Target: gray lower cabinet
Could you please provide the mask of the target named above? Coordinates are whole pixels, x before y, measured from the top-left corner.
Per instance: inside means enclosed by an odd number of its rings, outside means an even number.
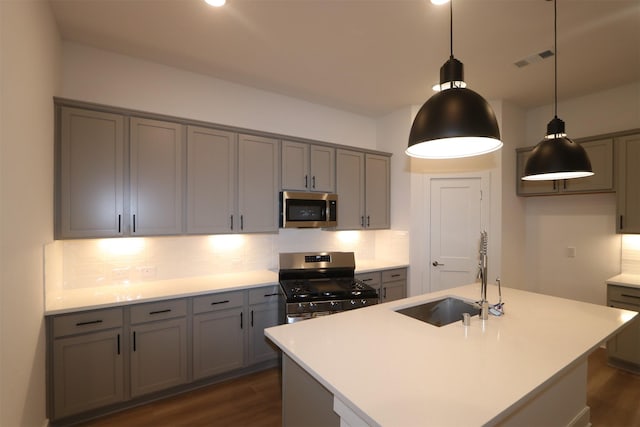
[[[61,418],[123,401],[125,396],[124,389],[124,355],[122,349],[123,327],[123,310],[118,308],[56,316],[49,324],[51,341],[50,371],[51,377],[49,407],[54,419]]]
[[[53,421],[83,417],[89,411],[96,412],[108,406],[125,406],[132,398],[139,402],[156,397],[163,391],[169,389],[188,389],[194,381],[202,382],[241,369],[249,370],[256,366],[273,366],[281,355],[264,336],[264,329],[282,323],[282,297],[279,285],[275,284],[246,290],[240,290],[98,310],[91,310],[61,315],[47,316],[48,416]]]
[[[360,273],[355,275],[356,279],[360,280],[377,290],[379,295],[379,299],[381,303],[405,298],[407,293],[407,268],[399,268],[366,273]]]
[[[279,284],[274,286],[258,288],[249,291],[249,365],[279,358],[280,351],[264,336],[264,329],[270,327],[275,326],[284,322],[282,308],[283,298]]]
[[[637,315],[625,328],[607,342],[607,348],[609,363],[636,372],[640,372],[640,319]],[[633,311],[640,312],[640,288],[613,285],[609,284],[607,287],[607,302],[609,306]]]
[[[187,299],[174,300],[136,305],[130,308],[131,325],[130,330],[131,347],[130,360],[131,397],[136,397],[182,384],[187,383]]]
[[[381,291],[381,302],[386,302],[401,299],[406,297],[407,279],[406,280],[407,270],[405,267],[400,269],[386,270],[381,273],[382,280]]]
[[[195,380],[204,378],[243,367],[244,363],[245,337],[244,304],[244,291],[237,291],[203,296],[194,298],[193,332],[193,376]]]

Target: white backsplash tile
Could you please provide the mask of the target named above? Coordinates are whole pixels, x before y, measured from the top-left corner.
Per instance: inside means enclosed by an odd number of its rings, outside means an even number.
[[[358,259],[367,260],[377,258],[396,260],[408,260],[408,232],[387,230],[369,231],[327,231],[316,229],[282,229],[276,234],[263,234],[132,238],[72,240],[57,242],[57,250],[50,250],[49,262],[61,264],[59,271],[50,270],[62,279],[46,281],[51,285],[71,289],[139,282],[257,270],[278,270],[278,256],[280,252],[325,251],[353,251]]]
[[[621,267],[621,273],[630,274],[640,274],[640,235],[623,235],[622,238]]]

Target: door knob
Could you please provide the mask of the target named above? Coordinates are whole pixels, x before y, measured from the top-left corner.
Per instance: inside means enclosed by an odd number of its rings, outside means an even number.
[[[444,264],[437,262],[439,261],[435,261],[431,264],[435,267],[440,266],[444,266]]]

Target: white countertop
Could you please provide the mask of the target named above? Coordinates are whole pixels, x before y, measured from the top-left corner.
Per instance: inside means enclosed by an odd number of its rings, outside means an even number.
[[[640,288],[640,274],[620,274],[607,279],[606,283],[616,285]]]
[[[45,290],[45,315],[51,315],[93,309],[119,306],[129,304],[192,296],[219,292],[253,288],[278,283],[278,272],[270,270],[253,271],[204,276],[152,281],[127,284],[117,284],[104,286],[73,289]],[[357,260],[356,273],[361,273],[408,266],[398,261],[381,260]]]
[[[588,354],[622,326],[635,313],[616,309],[507,288],[502,290],[506,314],[502,317],[492,317],[483,323],[476,315],[467,328],[460,321],[439,328],[395,312],[394,310],[450,295],[476,300],[480,294],[480,284],[466,286],[310,320],[266,329],[264,333],[290,357],[370,425],[393,426],[475,426],[497,421],[516,407],[519,402],[541,389],[548,380]],[[490,285],[488,297],[492,303],[497,302],[497,289]]]

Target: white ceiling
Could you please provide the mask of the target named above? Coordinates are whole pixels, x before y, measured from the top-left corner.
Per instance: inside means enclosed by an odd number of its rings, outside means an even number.
[[[427,0],[228,0],[224,8],[212,8],[200,0],[50,0],[62,38],[212,76],[241,84],[375,117],[383,115],[403,106],[422,104],[432,93],[431,86],[439,80],[439,67],[449,58],[449,6],[434,6]],[[467,85],[488,99],[504,99],[526,108],[553,103],[553,57],[518,69],[513,62],[553,47],[553,3],[545,0],[456,0],[453,5],[453,49],[456,58],[464,62]],[[558,79],[560,100],[619,86],[640,80],[640,0],[558,0]]]

